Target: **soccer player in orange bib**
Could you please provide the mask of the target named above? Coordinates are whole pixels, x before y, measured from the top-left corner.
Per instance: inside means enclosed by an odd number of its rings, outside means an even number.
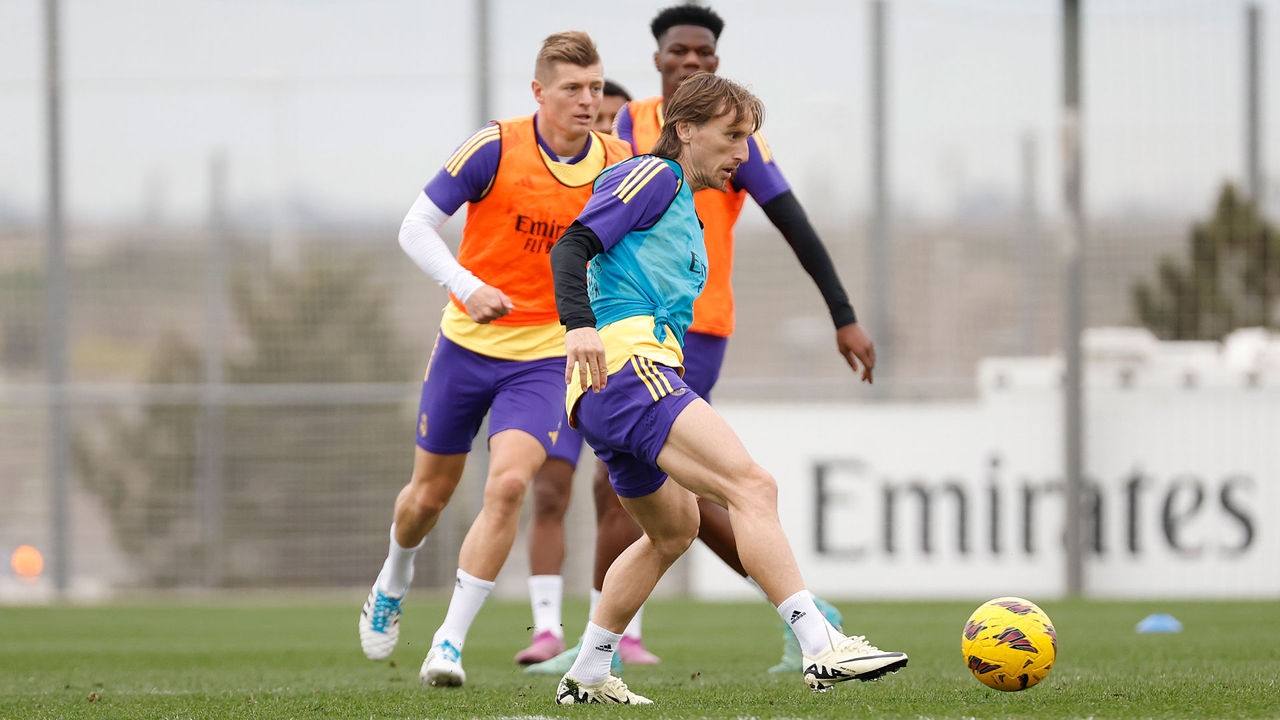
[[[709,272],[705,288],[694,304],[694,319],[685,339],[685,382],[703,398],[709,401],[735,324],[731,278],[733,262],[733,229],[748,194],[757,202],[793,249],[799,261],[821,291],[833,321],[837,349],[863,381],[871,382],[875,359],[873,343],[859,324],[827,251],[777,166],[763,137],[758,132],[748,139],[749,156],[724,189],[705,188],[694,195],[697,213],[704,226]],[[663,95],[629,102],[617,114],[616,133],[639,154],[651,151],[664,126],[664,105],[682,81],[697,71],[714,72],[718,69],[717,42],[725,22],[708,7],[690,4],[663,9],[653,20],[650,28],[658,46],[653,59],[662,79]],[[592,598],[593,607],[612,560],[640,536],[640,528],[624,513],[611,489],[604,465],[599,463],[595,480],[598,527]],[[750,579],[738,556],[736,541],[724,509],[700,499],[701,524],[698,537],[740,576]],[[654,663],[659,659],[642,646],[641,613],[637,613],[618,647],[623,662]],[[794,634],[784,626],[783,657],[771,672],[799,671],[803,655]],[[578,648],[573,648],[547,662],[527,668],[528,673],[563,674]],[[819,607],[835,627],[843,620],[835,607],[815,597]]]
[[[483,419],[488,413],[490,459],[482,506],[462,543],[454,592],[445,619],[436,631],[419,676],[425,685],[457,686],[466,682],[461,660],[467,633],[514,544],[520,507],[531,478],[547,456],[563,413],[564,332],[556,311],[549,258],[551,247],[587,202],[594,178],[606,167],[632,156],[628,145],[592,130],[604,85],[601,61],[590,37],[576,30],[547,37],[537,57],[532,90],[539,109],[534,115],[490,123],[462,143],[415,200],[402,225],[399,240],[407,255],[451,293],[422,386],[413,474],[396,499],[388,555],[363,608],[358,627],[363,651],[373,661],[388,658],[398,640],[401,606],[413,576],[413,559],[459,483],[466,458]],[[457,259],[449,252],[437,229],[465,203],[469,206]]]

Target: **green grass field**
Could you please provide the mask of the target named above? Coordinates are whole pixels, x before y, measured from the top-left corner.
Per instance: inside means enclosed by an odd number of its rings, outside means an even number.
[[[906,651],[912,657],[906,670],[874,683],[846,683],[824,694],[812,694],[797,676],[769,676],[762,671],[776,661],[781,644],[776,614],[764,604],[711,604],[656,600],[645,609],[646,645],[664,658],[660,666],[627,668],[623,679],[656,702],[650,707],[556,706],[552,698],[557,678],[524,675],[510,660],[527,639],[528,609],[524,603],[488,603],[463,652],[469,683],[461,689],[420,688],[416,673],[444,608],[443,599],[412,596],[406,606],[401,643],[389,662],[371,663],[360,654],[354,626],[363,592],[343,603],[314,599],[232,600],[218,603],[0,608],[0,718],[471,718],[475,717],[802,718],[1195,718],[1280,717],[1280,602],[1041,602],[1058,629],[1061,650],[1054,670],[1042,684],[1020,693],[1000,693],[980,685],[962,664],[958,643],[964,620],[978,603],[840,603],[848,625],[882,647]],[[1185,623],[1181,634],[1137,635],[1133,625],[1150,612],[1170,612]],[[574,638],[581,626],[585,603],[569,601],[564,612]]]

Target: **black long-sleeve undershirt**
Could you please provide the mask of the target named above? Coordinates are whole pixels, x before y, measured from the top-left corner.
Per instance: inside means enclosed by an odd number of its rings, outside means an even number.
[[[764,204],[762,208],[770,221],[775,225],[792,248],[803,268],[812,278],[819,289],[827,305],[834,324],[837,329],[856,322],[856,316],[828,253],[809,221],[802,207],[792,192],[788,190]]]
[[[803,209],[791,191],[787,191],[763,205],[762,209],[792,248],[803,268],[812,278],[822,294],[836,329],[856,322],[856,316],[828,253],[809,221]],[[592,230],[575,221],[552,249],[550,257],[555,287],[557,309],[561,320],[568,330],[596,325],[587,292],[586,267],[591,258],[603,252],[603,244]]]
[[[553,247],[550,254],[550,260],[554,283],[557,309],[561,322],[570,330],[585,327],[595,327],[596,319],[591,309],[587,288],[587,265],[592,258],[604,251],[602,242],[594,232],[576,220]]]

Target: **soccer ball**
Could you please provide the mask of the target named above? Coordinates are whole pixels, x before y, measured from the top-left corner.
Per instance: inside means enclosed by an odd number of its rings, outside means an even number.
[[[1018,597],[1002,597],[988,601],[977,608],[966,622],[962,637],[962,650],[965,663],[976,678],[989,687],[1004,691],[1019,691],[1035,685],[1046,677],[1055,662],[1057,645],[1056,632],[1048,616],[1032,602]]]

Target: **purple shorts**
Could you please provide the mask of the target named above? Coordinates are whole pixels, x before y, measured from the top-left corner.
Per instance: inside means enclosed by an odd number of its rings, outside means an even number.
[[[561,408],[561,417],[558,432],[552,445],[548,452],[548,459],[557,458],[567,461],[571,466],[576,467],[581,455],[583,439],[577,430],[571,427],[567,421],[563,408],[564,403],[562,397]]]
[[[489,436],[510,429],[518,429],[530,434],[549,450],[564,409],[564,358],[518,361],[498,359],[467,350],[439,334],[423,384],[417,423],[417,445],[426,451],[438,454],[469,453],[485,414],[489,413]]]
[[[711,391],[718,379],[726,352],[729,338],[697,332],[687,332],[684,337],[683,349],[684,361],[684,382],[702,398],[708,402],[711,402]]]
[[[668,475],[657,467],[657,457],[665,443],[674,420],[687,405],[698,397],[681,379],[674,369],[634,355],[628,364],[610,376],[604,390],[599,393],[588,392],[581,397],[576,408],[576,424],[583,437],[608,468],[610,481],[617,495],[628,498],[642,497],[655,492],[665,481]]]

